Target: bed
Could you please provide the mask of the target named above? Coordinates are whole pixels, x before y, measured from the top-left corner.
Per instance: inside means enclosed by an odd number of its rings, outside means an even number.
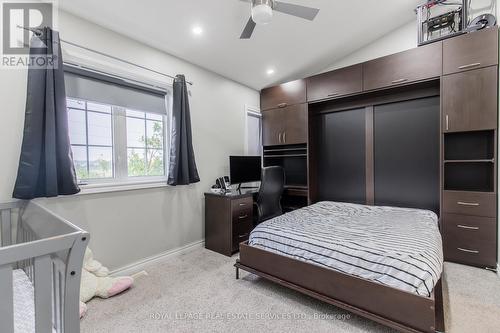
[[[240,256],[235,265],[237,270],[242,269],[379,322],[404,332],[425,332],[444,331],[442,309],[441,278],[443,263],[442,243],[436,214],[426,210],[390,207],[372,206],[333,202],[320,202],[315,204],[283,215],[260,224],[252,232],[248,241],[240,245]]]

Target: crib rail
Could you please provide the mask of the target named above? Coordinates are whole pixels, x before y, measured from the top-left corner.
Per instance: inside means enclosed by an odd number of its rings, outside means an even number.
[[[15,327],[14,320],[13,269],[22,269],[34,286],[34,322],[36,333],[69,332],[79,332],[79,299],[81,271],[84,253],[89,237],[88,233],[35,202],[15,202],[0,205],[0,235],[1,239],[0,256],[0,332],[12,333]]]

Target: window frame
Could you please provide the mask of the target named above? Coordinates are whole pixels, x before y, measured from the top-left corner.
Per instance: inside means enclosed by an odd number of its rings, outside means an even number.
[[[127,108],[121,106],[111,105],[112,156],[113,162],[113,177],[103,178],[78,179],[78,184],[82,190],[79,194],[86,194],[150,188],[162,187],[167,186],[168,174],[168,164],[170,131],[171,101],[172,92],[170,87],[165,89],[165,114],[140,110],[130,110],[159,115],[162,119],[163,157],[163,163],[164,175],[158,176],[128,176],[128,154],[126,116]],[[92,103],[108,105],[109,104],[67,96],[67,99],[81,100]],[[86,141],[88,144],[88,129],[87,114],[88,110],[87,107],[82,111],[86,112]],[[85,145],[71,144],[73,146],[83,146]]]
[[[249,155],[249,148],[248,144],[249,140],[248,123],[248,118],[251,117],[255,117],[260,119],[260,130],[261,152],[260,156],[264,155],[263,154],[262,139],[262,114],[260,109],[256,107],[245,105],[245,134],[244,141],[245,139],[244,148],[245,155]]]

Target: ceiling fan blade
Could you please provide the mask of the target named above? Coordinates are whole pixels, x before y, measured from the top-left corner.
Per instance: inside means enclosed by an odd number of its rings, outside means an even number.
[[[250,17],[240,37],[240,39],[249,39],[252,35],[256,24],[252,19],[251,17]]]
[[[315,19],[315,18],[319,12],[319,9],[293,4],[286,3],[278,1],[275,1],[275,5],[274,10],[287,14],[291,15],[311,21]]]

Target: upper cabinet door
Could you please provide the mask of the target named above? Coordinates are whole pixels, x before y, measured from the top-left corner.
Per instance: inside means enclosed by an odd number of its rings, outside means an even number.
[[[286,107],[286,106],[304,103],[306,102],[306,85],[305,80],[298,80],[289,82],[276,86],[264,89],[261,92],[261,110],[266,110]]]
[[[280,145],[284,144],[283,137],[285,130],[284,109],[274,109],[272,110],[262,111],[262,142],[263,146],[267,146]]]
[[[498,28],[495,27],[448,39],[443,42],[443,69],[444,75],[498,64]]]
[[[432,78],[436,78],[442,75],[442,42],[437,42],[431,44],[406,51],[367,62],[363,64],[364,88],[365,91],[389,87]]]
[[[300,144],[308,142],[308,108],[307,104],[298,104],[282,109],[284,117],[285,123],[285,132],[283,133],[282,140],[284,144]]]
[[[497,103],[498,87],[497,83],[498,71],[497,66],[494,66],[450,75],[443,76],[442,87],[443,125],[443,131],[448,132],[468,131],[490,129],[496,129],[498,108]]]
[[[307,101],[310,102],[339,97],[346,95],[362,92],[363,88],[363,79],[362,64],[356,65],[325,73],[311,77],[306,79],[307,85]]]

